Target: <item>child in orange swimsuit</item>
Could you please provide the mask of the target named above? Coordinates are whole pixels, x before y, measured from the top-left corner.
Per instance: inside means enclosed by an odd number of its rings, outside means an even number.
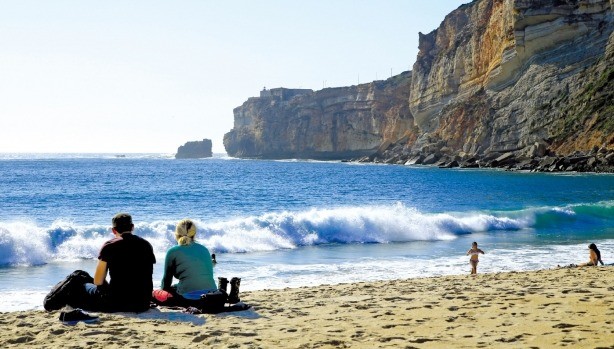
[[[467,252],[467,255],[470,255],[470,264],[472,268],[471,271],[471,275],[476,275],[477,273],[477,267],[479,260],[478,255],[481,254],[485,254],[483,253],[485,252],[478,248],[478,246],[477,242],[473,242],[472,244],[472,248]]]

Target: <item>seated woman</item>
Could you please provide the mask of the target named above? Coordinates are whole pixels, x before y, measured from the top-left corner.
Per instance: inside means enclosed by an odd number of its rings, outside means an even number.
[[[169,249],[165,258],[164,272],[161,284],[162,290],[153,290],[153,297],[155,302],[162,305],[188,305],[191,300],[198,300],[202,294],[217,290],[217,287],[213,277],[213,267],[211,254],[206,247],[194,241],[196,233],[196,226],[192,220],[184,219],[177,224],[175,235],[178,245]],[[180,281],[175,285],[172,285],[173,276]]]
[[[601,255],[599,250],[594,243],[592,243],[588,246],[589,250],[589,261],[586,263],[581,264],[577,265],[580,267],[587,266],[597,266],[599,262],[602,265],[604,265],[603,261],[601,259]]]

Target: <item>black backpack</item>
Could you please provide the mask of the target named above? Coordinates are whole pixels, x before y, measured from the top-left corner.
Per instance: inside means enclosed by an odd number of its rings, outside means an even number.
[[[75,302],[80,295],[84,284],[93,282],[93,278],[86,272],[81,270],[76,270],[59,283],[55,285],[45,297],[43,303],[45,310],[49,311],[58,310],[71,303]]]

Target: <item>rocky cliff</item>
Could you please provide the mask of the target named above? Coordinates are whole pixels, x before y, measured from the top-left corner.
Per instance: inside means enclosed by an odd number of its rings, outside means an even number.
[[[395,142],[403,138],[407,141],[413,141],[417,138],[416,128],[407,103],[411,74],[407,72],[383,81],[377,81],[350,87],[328,88],[315,92],[311,90],[295,90],[282,88],[262,91],[261,96],[248,99],[243,105],[234,109],[234,128],[224,136],[224,145],[229,155],[237,157],[258,158],[300,158],[323,159],[348,159],[373,154],[385,143]]]
[[[612,147],[614,139],[612,99],[613,57],[614,48],[612,0],[585,0],[481,0],[461,7],[447,16],[440,27],[427,35],[420,35],[420,51],[414,67],[409,100],[411,110],[423,136],[411,148],[422,150],[426,146],[432,150],[438,144],[455,152],[477,155],[495,152],[528,152],[537,143],[544,143],[549,150],[566,154],[579,150],[585,151],[595,147]]]
[[[448,15],[437,29],[427,35],[419,34],[419,53],[412,71],[382,82],[311,92],[285,100],[261,98],[251,99],[235,110],[235,127],[225,138],[224,143],[231,156],[263,157],[346,158],[367,155],[367,160],[400,163],[432,163],[449,165],[450,163],[493,166],[529,161],[535,169],[545,157],[563,156],[588,159],[591,153],[603,154],[592,167],[614,159],[604,157],[614,151],[614,0],[477,0],[460,7]],[[563,163],[554,167],[568,169]]]

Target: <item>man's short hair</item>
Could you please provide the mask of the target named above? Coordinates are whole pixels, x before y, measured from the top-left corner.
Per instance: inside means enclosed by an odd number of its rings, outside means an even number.
[[[124,213],[117,213],[112,219],[112,223],[113,227],[117,232],[121,234],[125,232],[131,232],[134,226],[132,222],[132,218],[130,214]]]

